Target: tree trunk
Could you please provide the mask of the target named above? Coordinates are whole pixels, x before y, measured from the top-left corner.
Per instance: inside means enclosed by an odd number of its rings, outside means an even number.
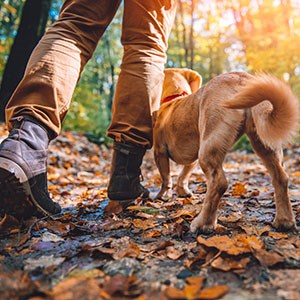
[[[22,15],[18,31],[11,49],[9,57],[6,64],[0,90],[0,121],[4,121],[5,117],[5,107],[9,99],[22,78],[29,58],[35,46],[43,35],[45,31],[52,0],[26,0],[22,11]]]
[[[189,49],[187,43],[187,38],[186,27],[184,23],[184,12],[183,7],[182,0],[179,0],[179,6],[181,17],[182,35],[183,46],[185,53],[185,66],[188,67],[189,63],[188,59],[189,55]]]
[[[112,109],[112,106],[115,89],[115,68],[112,57],[111,51],[111,47],[110,42],[108,38],[106,38],[105,41],[106,48],[107,52],[110,69],[111,83],[110,87],[110,91],[108,103],[108,107],[111,113]]]
[[[194,67],[194,20],[195,0],[192,0],[191,3],[191,20],[190,37],[190,69],[193,69]]]

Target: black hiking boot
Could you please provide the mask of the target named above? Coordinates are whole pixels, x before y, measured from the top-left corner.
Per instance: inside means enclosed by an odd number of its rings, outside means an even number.
[[[31,202],[31,206],[36,208],[45,215],[52,217],[61,212],[60,206],[51,199],[48,192],[47,175],[47,168],[48,146],[50,139],[47,129],[38,121],[30,116],[23,116],[15,117],[12,121],[13,127],[8,136],[0,145],[0,202],[1,206],[5,205],[4,209],[10,210],[13,207],[21,206],[26,202]],[[14,210],[7,213],[14,215]],[[25,209],[24,213],[28,213]]]
[[[110,200],[117,201],[129,201],[134,200],[141,196],[141,197],[145,198],[149,197],[149,191],[141,185],[141,170],[140,168],[146,149],[129,144],[114,142],[114,150],[112,162],[111,172],[111,176],[108,188],[108,196]]]

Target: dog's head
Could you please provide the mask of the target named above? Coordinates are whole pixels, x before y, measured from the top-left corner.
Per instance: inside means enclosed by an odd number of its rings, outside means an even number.
[[[165,76],[163,86],[161,101],[161,104],[176,98],[180,96],[188,95],[196,91],[200,88],[202,81],[202,77],[195,71],[185,68],[169,68],[164,70]]]

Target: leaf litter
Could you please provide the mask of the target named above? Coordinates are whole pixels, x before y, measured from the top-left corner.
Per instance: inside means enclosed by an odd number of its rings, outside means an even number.
[[[189,224],[201,209],[206,190],[205,176],[198,168],[192,176],[190,186],[194,194],[191,198],[177,198],[175,194],[169,201],[140,199],[126,207],[117,203],[109,203],[106,188],[109,175],[112,150],[108,147],[91,143],[80,133],[64,132],[50,145],[49,168],[49,190],[54,200],[60,203],[63,208],[63,214],[54,220],[40,216],[29,203],[1,202],[0,213],[0,299],[51,299],[55,300],[78,299],[218,299],[300,299],[299,285],[292,283],[300,280],[300,244],[298,232],[277,232],[270,225],[275,215],[274,194],[270,177],[256,156],[237,151],[229,154],[224,164],[225,172],[230,183],[229,189],[222,198],[219,209],[218,226],[214,234],[206,235],[190,234]],[[285,151],[286,168],[290,176],[290,196],[298,227],[300,223],[300,179],[299,164],[300,144],[289,145]],[[152,196],[159,191],[160,178],[154,163],[152,151],[147,152],[143,165],[144,185],[150,189]],[[171,163],[172,175],[176,180],[181,168]],[[7,134],[4,127],[0,125],[0,138]]]

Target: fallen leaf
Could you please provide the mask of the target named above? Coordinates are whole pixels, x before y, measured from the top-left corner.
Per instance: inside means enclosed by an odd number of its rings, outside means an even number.
[[[42,241],[45,242],[57,242],[64,241],[64,239],[57,235],[49,232],[46,232],[42,234]]]
[[[170,246],[166,248],[166,256],[171,259],[173,260],[177,260],[178,259],[185,254],[184,253],[184,252],[175,248],[176,247]]]
[[[227,271],[241,269],[245,269],[248,263],[250,262],[250,258],[248,257],[243,258],[238,260],[229,257],[227,258],[217,257],[211,264],[211,266],[216,269],[218,269],[223,271]]]
[[[249,237],[245,235],[238,235],[231,238],[228,236],[214,236],[205,240],[200,236],[198,236],[197,240],[200,244],[210,248],[215,248],[230,255],[238,255],[252,252],[252,249],[259,249],[263,247],[263,242],[258,239],[257,237],[253,236]]]
[[[154,228],[157,225],[155,220],[151,219],[141,220],[143,219],[134,219],[133,222],[134,227],[138,228],[139,229],[145,230]]]
[[[269,252],[263,249],[261,249],[259,250],[254,252],[255,257],[257,258],[262,265],[268,267],[276,265],[277,263],[284,262],[285,259],[282,256],[275,252]]]
[[[115,254],[114,252],[113,257],[115,259],[120,259],[126,257],[132,257],[137,258],[140,253],[140,248],[127,236],[123,237],[123,238],[112,241],[110,246],[115,250]]]
[[[276,240],[283,239],[287,239],[288,237],[289,236],[285,233],[280,232],[276,232],[270,231],[269,233],[268,231],[268,236],[269,236],[275,239]]]
[[[115,214],[117,215],[121,213],[124,209],[124,207],[121,202],[115,201],[109,201],[107,205],[104,210],[106,215],[110,216],[111,215]]]
[[[227,216],[222,216],[218,217],[218,220],[222,222],[231,223],[235,223],[241,220],[242,218],[242,217],[241,213],[233,213]]]
[[[134,211],[140,211],[144,212],[148,214],[158,214],[160,212],[159,209],[153,208],[154,207],[140,206],[129,206],[128,205],[127,210]]]
[[[153,231],[148,231],[143,233],[143,238],[148,239],[148,238],[159,237],[161,236],[161,232],[157,230],[151,230]]]
[[[247,193],[247,189],[246,189],[244,184],[240,182],[235,182],[233,185],[232,197],[233,196],[242,196],[246,194]]]
[[[122,274],[118,274],[105,281],[104,284],[104,289],[109,295],[114,296],[120,295],[129,296],[138,296],[142,292],[136,287],[137,281],[135,276],[126,276]]]
[[[165,296],[169,299],[186,299],[185,294],[183,290],[180,290],[174,287],[167,287],[164,292]]]
[[[196,299],[207,300],[212,300],[221,298],[223,296],[228,293],[229,289],[228,286],[224,285],[214,285],[216,286],[209,287],[202,290]]]
[[[109,298],[108,294],[102,290],[100,288],[96,280],[92,278],[88,277],[72,277],[64,280],[58,283],[49,293],[53,299],[57,300],[86,299],[102,299],[101,296],[105,296],[105,300]]]
[[[186,278],[187,283],[190,285],[197,285],[199,288],[200,289],[202,288],[204,280],[205,280],[205,277],[200,276],[198,277],[190,277]]]
[[[25,263],[24,270],[28,271],[32,271],[40,267],[41,268],[46,268],[54,266],[57,266],[61,264],[65,261],[65,257],[54,257],[54,255],[50,255],[48,256],[42,256],[38,258],[29,258],[25,260]]]

